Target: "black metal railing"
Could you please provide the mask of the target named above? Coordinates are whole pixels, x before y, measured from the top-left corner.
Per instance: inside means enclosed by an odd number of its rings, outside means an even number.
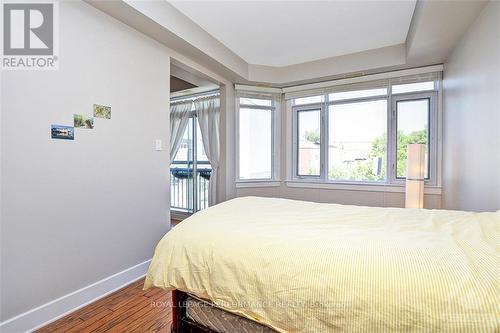
[[[193,162],[189,161],[172,161],[170,169],[171,199],[171,208],[180,211],[191,213],[204,209],[208,207],[209,183],[212,170],[209,161],[198,161],[196,164],[196,175],[194,175],[194,171]]]

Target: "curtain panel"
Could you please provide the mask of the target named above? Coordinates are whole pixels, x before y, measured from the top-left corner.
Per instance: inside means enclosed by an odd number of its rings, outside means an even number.
[[[170,113],[170,159],[172,162],[180,146],[184,132],[188,124],[191,110],[193,104],[192,100],[187,102],[182,102],[171,104]]]
[[[216,204],[217,200],[216,196],[217,190],[218,171],[220,156],[220,138],[219,134],[220,118],[220,99],[217,95],[208,97],[200,98],[194,101],[196,113],[198,120],[204,148],[208,159],[211,165],[212,170],[209,182],[209,206]]]

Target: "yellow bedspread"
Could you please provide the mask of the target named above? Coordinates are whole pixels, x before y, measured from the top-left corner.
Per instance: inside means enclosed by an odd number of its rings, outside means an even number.
[[[476,213],[455,211],[365,207],[315,203],[280,199],[245,197],[228,201],[195,214],[167,233],[157,246],[146,280],[145,287],[157,286],[166,289],[179,289],[210,300],[220,307],[270,326],[282,332],[500,332],[500,262],[499,245],[500,213]]]

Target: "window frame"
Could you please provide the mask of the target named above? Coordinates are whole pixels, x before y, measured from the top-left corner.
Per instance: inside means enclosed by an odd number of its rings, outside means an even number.
[[[235,181],[238,187],[240,183],[242,188],[247,184],[256,183],[270,185],[278,181],[279,177],[279,157],[277,157],[279,150],[278,144],[279,130],[279,101],[277,97],[273,95],[268,95],[239,92],[241,93],[236,94],[235,103],[235,152]],[[271,178],[240,178],[240,109],[250,109],[267,110],[271,111]],[[250,98],[267,100],[271,100],[271,106],[244,104],[240,104],[240,98]]]
[[[288,181],[292,183],[315,183],[329,185],[350,186],[369,185],[378,186],[404,186],[406,178],[397,178],[396,160],[397,156],[397,112],[396,107],[398,101],[425,99],[429,98],[429,120],[428,124],[429,130],[428,138],[429,152],[429,179],[425,180],[425,186],[436,187],[440,186],[440,174],[441,154],[439,150],[440,117],[441,80],[434,80],[434,89],[432,90],[392,94],[391,85],[387,84],[387,94],[383,95],[355,98],[336,101],[329,101],[329,93],[317,94],[324,96],[324,103],[294,105],[292,100],[289,105],[291,109],[292,127],[291,131],[292,139],[292,149],[291,174]],[[371,181],[335,180],[328,177],[329,162],[328,149],[329,135],[328,130],[330,105],[347,104],[379,100],[387,100],[387,143],[385,164],[386,168],[386,181]],[[296,111],[321,108],[321,134],[320,176],[300,176],[297,171],[298,163],[298,144],[297,139],[298,133],[297,120],[298,115]],[[365,88],[352,90],[359,90],[369,89]]]
[[[421,92],[402,93],[392,96],[391,111],[392,115],[391,117],[393,130],[391,132],[392,153],[390,168],[391,166],[391,176],[390,183],[402,185],[405,184],[406,177],[397,177],[397,103],[403,101],[412,101],[428,99],[429,101],[428,120],[428,154],[429,158],[428,169],[428,175],[429,177],[424,180],[425,185],[432,186],[437,186],[438,180],[438,124],[438,91],[425,91]]]
[[[293,119],[292,129],[293,141],[293,158],[292,171],[295,179],[308,180],[313,180],[317,181],[322,179],[324,165],[323,160],[324,162],[324,142],[325,136],[323,123],[324,115],[325,102],[321,103],[305,104],[294,106],[292,119]],[[298,172],[299,168],[298,164],[299,148],[299,135],[298,130],[299,122],[298,120],[299,112],[307,112],[309,111],[320,111],[320,169],[319,167],[320,173],[319,175],[300,175]]]

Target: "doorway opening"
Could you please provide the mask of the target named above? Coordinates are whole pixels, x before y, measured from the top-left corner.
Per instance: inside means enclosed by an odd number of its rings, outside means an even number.
[[[170,86],[171,94],[171,122],[176,120],[179,124],[171,124],[171,128],[178,130],[170,135],[178,136],[175,146],[174,156],[171,160],[170,169],[170,204],[173,215],[178,216],[192,214],[209,206],[210,180],[213,170],[206,154],[196,108],[195,101],[200,98],[219,95],[219,85],[180,64],[172,63],[171,68]],[[174,113],[182,112],[182,120],[172,115]]]

